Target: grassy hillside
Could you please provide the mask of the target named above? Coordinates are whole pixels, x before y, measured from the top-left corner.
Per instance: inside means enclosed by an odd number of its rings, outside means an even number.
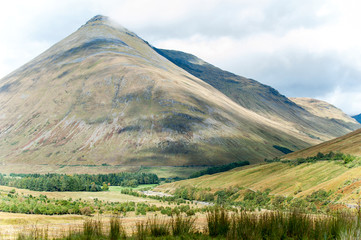
[[[357,156],[361,156],[361,129],[358,130],[340,137],[320,144],[315,146],[298,151],[286,155],[282,158],[293,159],[302,157],[302,158],[310,156],[315,156],[318,152],[327,153],[331,151],[354,155]]]
[[[356,203],[359,198],[359,192],[361,189],[361,167],[349,168],[337,162],[321,161],[323,162],[309,163],[303,164],[296,166],[285,163],[276,163],[264,164],[239,168],[226,172],[212,175],[208,175],[197,178],[161,185],[157,189],[163,191],[168,191],[172,192],[179,187],[192,187],[204,189],[209,187],[211,192],[232,187],[236,187],[250,189],[254,191],[259,190],[263,191],[267,189],[271,189],[271,194],[279,194],[285,196],[291,196],[300,197],[309,195],[315,191],[322,189],[327,191],[332,190],[332,198],[338,197],[340,202]]]

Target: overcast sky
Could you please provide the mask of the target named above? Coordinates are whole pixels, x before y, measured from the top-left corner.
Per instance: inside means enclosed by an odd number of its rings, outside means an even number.
[[[94,15],[100,14],[108,16],[125,27],[133,31],[156,47],[186,51],[195,55],[214,65],[242,76],[252,78],[275,88],[288,97],[311,97],[325,100],[337,106],[349,114],[357,114],[361,112],[361,1],[355,0],[342,1],[338,0],[223,0],[150,0],[72,0],[34,0],[12,0],[2,2],[0,12],[0,78],[1,78],[36,56],[77,29]]]

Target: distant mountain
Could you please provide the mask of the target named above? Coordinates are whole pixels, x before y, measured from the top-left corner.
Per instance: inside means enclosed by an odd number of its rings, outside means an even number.
[[[254,163],[283,154],[279,149],[299,150],[349,131],[359,125],[345,123],[343,127],[338,123],[315,116],[284,97],[275,90],[253,80],[242,78],[204,63],[189,66],[201,68],[187,72],[159,54],[146,42],[134,33],[102,16],[95,16],[75,32],[20,68],[0,80],[0,163],[3,169],[21,169],[17,171],[35,171],[50,166],[58,172],[65,166],[107,166],[111,169],[126,166],[175,166],[212,165],[244,160]],[[212,76],[220,73],[220,77]]]
[[[333,105],[321,100],[310,98],[302,98],[298,97],[300,98],[291,98],[289,99],[309,112],[319,117],[327,119],[331,121],[337,121],[341,124],[349,123],[352,126],[358,127],[356,129],[361,127],[356,120],[351,117],[343,112],[342,110],[334,106]]]
[[[354,118],[357,122],[361,123],[361,114],[356,115],[351,117]]]
[[[251,79],[239,76],[216,67],[191,54],[186,53],[179,51],[160,49],[154,48],[158,53],[186,71],[208,83],[226,95],[240,105],[257,113],[269,119],[289,125],[290,124],[302,134],[309,138],[313,138],[313,140],[308,139],[307,142],[316,143],[340,136],[357,129],[361,126],[355,121],[340,110],[325,102],[318,101],[314,100],[303,98],[295,99],[297,98],[289,99],[270,86],[265,85]],[[324,115],[318,114],[321,107]],[[328,112],[324,111],[327,107],[331,108]],[[333,115],[326,116],[327,113]]]

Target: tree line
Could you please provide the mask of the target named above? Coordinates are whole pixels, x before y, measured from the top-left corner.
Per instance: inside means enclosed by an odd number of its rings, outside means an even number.
[[[156,174],[148,173],[135,173],[121,172],[123,173],[97,174],[92,175],[88,174],[77,174],[71,175],[50,173],[42,175],[43,174],[10,174],[10,177],[0,174],[0,185],[26,189],[37,191],[89,191],[95,191],[108,190],[109,185],[115,186],[136,187],[141,184],[159,184],[159,179]]]
[[[359,166],[360,164],[360,158],[349,154],[345,154],[340,152],[333,153],[332,151],[328,153],[323,154],[325,153],[318,152],[315,156],[311,156],[304,158],[299,158],[292,160],[287,159],[283,159],[276,157],[272,159],[264,159],[265,162],[269,163],[276,162],[289,163],[293,165],[299,165],[305,163],[314,163],[320,161],[343,161],[344,164],[349,167]]]
[[[250,164],[249,161],[237,161],[239,162],[235,162],[223,165],[216,166],[210,167],[204,170],[193,173],[189,178],[196,178],[205,175],[209,175],[213,174],[227,171],[238,167],[245,166]]]

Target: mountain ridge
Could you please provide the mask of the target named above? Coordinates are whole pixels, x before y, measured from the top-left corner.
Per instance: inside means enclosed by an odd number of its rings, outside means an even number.
[[[218,68],[191,54],[173,50],[160,49],[153,47],[157,52],[175,64],[197,77],[208,83],[229,97],[238,104],[263,116],[279,122],[292,122],[294,127],[304,134],[316,138],[313,143],[319,143],[318,139],[323,141],[343,135],[360,127],[358,123],[349,118],[340,110],[337,112],[339,116],[343,114],[343,118],[333,119],[326,115],[320,116],[316,113],[321,110],[320,107],[315,111],[310,112],[311,108],[306,105],[303,100],[302,106],[300,101],[296,102],[288,98],[281,94],[275,89],[271,87],[260,83],[252,79],[243,77]],[[325,107],[325,102],[322,107]]]

